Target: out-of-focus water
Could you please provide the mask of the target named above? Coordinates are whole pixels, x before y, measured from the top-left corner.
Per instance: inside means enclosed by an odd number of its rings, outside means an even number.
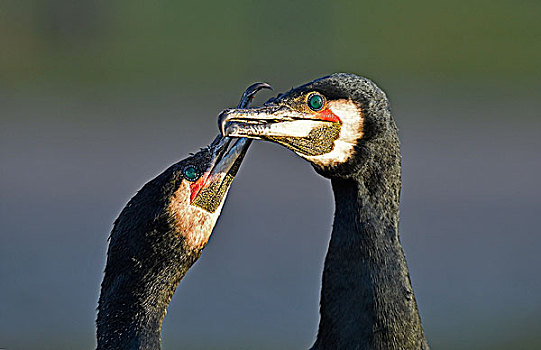
[[[3,97],[1,110],[0,315],[0,347],[8,349],[77,349],[93,348],[95,311],[111,224],[127,201],[145,182],[179,159],[211,141],[217,132],[216,120],[217,111],[236,102],[219,99],[200,105],[171,96],[146,98],[140,96],[67,98],[65,94]],[[401,210],[401,236],[427,336],[435,349],[508,348],[533,349],[541,345],[541,280],[539,276],[541,238],[538,221],[541,210],[540,99],[504,99],[499,96],[451,97],[430,93],[412,93],[402,98],[399,90],[392,102],[403,145],[403,186]],[[315,173],[307,163],[283,148],[255,141],[230,192],[221,217],[203,255],[179,286],[164,322],[164,348],[308,348],[312,343],[317,329],[320,275],[331,228],[333,205],[329,182]]]

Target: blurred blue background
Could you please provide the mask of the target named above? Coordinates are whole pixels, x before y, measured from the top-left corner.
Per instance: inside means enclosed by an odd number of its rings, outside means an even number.
[[[337,71],[352,72],[372,78],[389,94],[401,135],[403,150],[403,187],[401,209],[401,235],[427,337],[434,349],[541,349],[541,237],[539,228],[541,152],[541,1],[379,1],[278,1],[192,2],[170,1],[135,2],[131,1],[5,0],[0,3],[0,347],[8,349],[93,349],[96,307],[110,228],[119,211],[143,184],[176,161],[210,142],[217,133],[216,118],[220,110],[235,105],[245,87],[256,81],[269,81],[277,92]],[[164,320],[163,349],[308,349],[317,330],[320,277],[334,210],[329,182],[316,174],[309,164],[277,145],[255,142],[231,190],[222,215],[203,255],[180,285]],[[255,102],[260,103],[272,95],[263,91]]]

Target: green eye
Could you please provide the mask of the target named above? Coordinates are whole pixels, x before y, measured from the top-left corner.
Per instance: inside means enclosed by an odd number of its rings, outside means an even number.
[[[317,93],[313,93],[308,96],[307,101],[309,108],[315,111],[318,111],[322,109],[325,103],[325,100],[323,96]]]
[[[187,180],[192,182],[197,180],[199,177],[199,172],[195,166],[191,165],[187,165],[183,170],[183,174],[184,176]]]

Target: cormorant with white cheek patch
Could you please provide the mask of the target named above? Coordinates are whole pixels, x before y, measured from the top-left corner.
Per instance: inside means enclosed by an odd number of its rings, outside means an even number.
[[[399,216],[399,200],[401,185],[401,154],[397,128],[391,114],[389,102],[384,92],[370,80],[351,74],[340,73],[327,76],[291,90],[268,101],[263,107],[225,110],[219,115],[219,126],[224,136],[253,138],[276,142],[290,149],[311,163],[317,172],[331,180],[335,201],[335,214],[332,233],[325,261],[322,282],[319,331],[313,349],[356,349],[409,350],[428,349],[398,232]]]
[[[117,219],[111,232],[104,277],[99,300],[97,323],[97,350],[142,349],[155,350],[160,348],[162,323],[168,305],[177,286],[188,270],[200,256],[208,241],[223,206],[225,197],[252,140],[218,136],[211,144],[197,153],[173,165],[148,183],[130,200]],[[269,84],[255,83],[246,90],[238,107],[245,107],[260,88],[270,88]]]

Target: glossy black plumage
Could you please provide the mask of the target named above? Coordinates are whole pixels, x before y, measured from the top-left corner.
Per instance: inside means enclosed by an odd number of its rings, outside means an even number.
[[[174,220],[167,208],[174,193],[183,179],[182,174],[183,164],[181,162],[172,166],[156,178],[145,185],[125,207],[115,222],[110,238],[107,263],[98,307],[97,330],[98,349],[158,349],[160,345],[160,332],[164,314],[178,283],[201,254],[201,250],[192,250],[184,244],[184,239],[180,237],[174,224]]]
[[[98,305],[97,330],[97,350],[128,349],[132,350],[159,349],[161,328],[168,304],[180,281],[202,253],[220,213],[225,196],[250,144],[250,140],[225,138],[218,136],[212,143],[195,154],[173,165],[145,185],[126,205],[115,222],[110,236],[106,267]],[[271,87],[264,83],[256,83],[246,89],[238,107],[246,107],[259,89]]]
[[[411,284],[410,278],[398,232],[401,182],[401,155],[397,128],[391,114],[389,102],[384,92],[368,79],[351,74],[340,73],[325,77],[293,89],[270,100],[263,107],[241,110],[226,110],[220,115],[219,124],[225,135],[250,137],[273,141],[275,130],[280,130],[281,143],[312,163],[317,172],[331,180],[335,201],[335,213],[332,233],[325,261],[322,282],[319,331],[313,349],[356,349],[411,350],[428,349]],[[321,94],[327,99],[330,110],[341,118],[341,135],[336,139],[314,140],[311,134],[304,138],[296,132],[307,121],[318,127],[337,124],[301,105],[314,92]],[[282,140],[288,136],[284,134],[289,130],[294,140],[326,143],[333,142],[335,146],[346,133],[346,122],[358,123],[356,138],[346,139],[340,159],[328,159],[332,153],[314,156],[300,152]],[[287,127],[278,129],[280,122]]]

